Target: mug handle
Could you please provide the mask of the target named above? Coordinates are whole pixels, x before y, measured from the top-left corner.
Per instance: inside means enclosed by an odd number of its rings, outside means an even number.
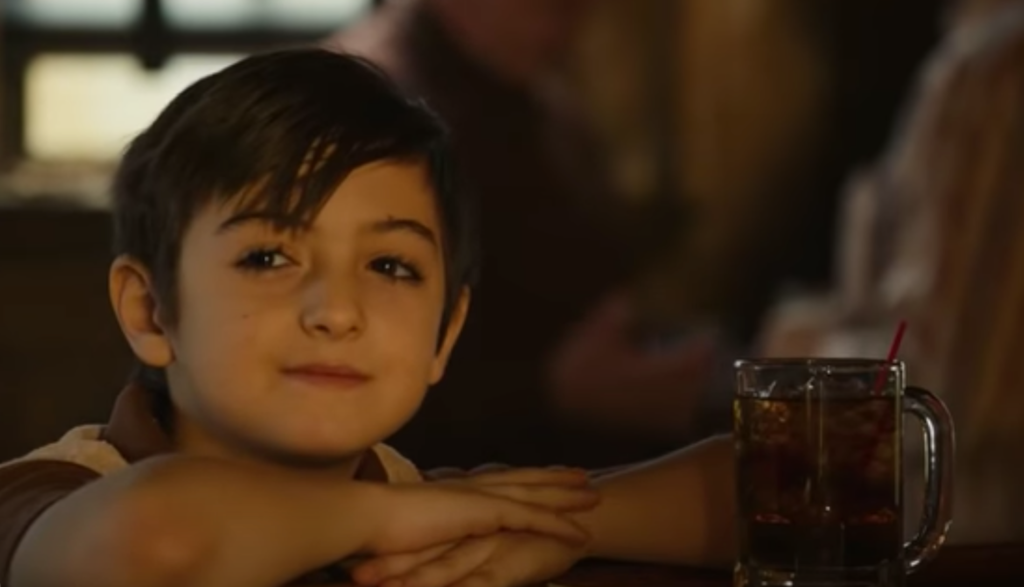
[[[904,412],[915,416],[922,424],[924,440],[925,472],[925,496],[920,526],[916,535],[904,547],[907,572],[914,572],[933,558],[946,540],[952,519],[953,463],[955,447],[954,429],[951,415],[942,401],[929,391],[914,387],[906,387],[904,397]]]

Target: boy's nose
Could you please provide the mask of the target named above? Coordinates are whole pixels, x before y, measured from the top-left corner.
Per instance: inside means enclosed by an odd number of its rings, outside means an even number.
[[[305,293],[301,319],[303,329],[311,336],[338,338],[354,335],[363,331],[365,327],[365,317],[358,293],[358,287],[352,283],[344,283],[340,280],[329,281],[322,279],[309,285]]]

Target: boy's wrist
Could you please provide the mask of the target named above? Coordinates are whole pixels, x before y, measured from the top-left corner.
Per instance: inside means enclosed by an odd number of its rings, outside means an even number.
[[[387,517],[391,508],[388,503],[391,489],[387,484],[353,481],[346,485],[346,492],[337,497],[344,510],[339,520],[359,537],[354,552],[357,557],[372,554],[382,541],[388,530]]]

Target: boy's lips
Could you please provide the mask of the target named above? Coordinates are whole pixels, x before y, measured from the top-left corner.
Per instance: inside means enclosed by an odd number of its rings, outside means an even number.
[[[318,386],[340,388],[352,388],[366,383],[372,378],[367,374],[352,367],[344,365],[307,364],[285,368],[281,371],[286,377],[306,383]]]

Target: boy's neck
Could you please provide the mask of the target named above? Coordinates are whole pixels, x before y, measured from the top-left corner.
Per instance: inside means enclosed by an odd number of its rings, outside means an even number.
[[[233,447],[212,437],[187,420],[176,418],[172,442],[175,452],[181,454],[219,459],[251,464],[255,466],[323,474],[349,479],[355,478],[369,450],[354,457],[327,461],[320,461],[292,459],[284,455],[262,454],[255,450],[246,450],[241,447]]]

